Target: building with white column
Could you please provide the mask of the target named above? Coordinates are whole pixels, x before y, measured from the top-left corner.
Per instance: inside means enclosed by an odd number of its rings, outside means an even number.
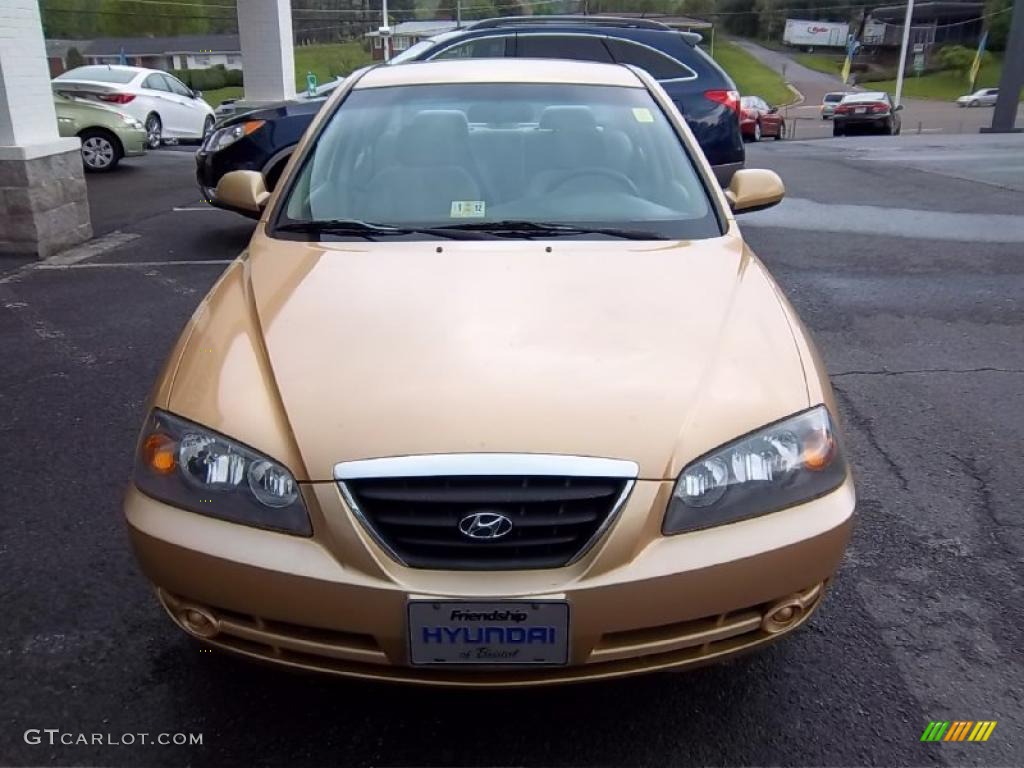
[[[245,102],[257,104],[292,99],[295,95],[295,78],[291,7],[291,0],[245,0],[236,4],[242,55],[245,69]]]
[[[59,137],[50,82],[50,77],[37,0],[0,0],[0,255],[31,255],[42,258],[88,239],[92,233],[79,139]]]

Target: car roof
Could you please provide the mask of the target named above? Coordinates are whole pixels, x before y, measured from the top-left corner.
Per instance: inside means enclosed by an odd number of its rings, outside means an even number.
[[[105,68],[111,70],[120,71],[143,72],[154,72],[159,70],[128,65],[97,63],[85,64],[68,71],[74,71],[74,69],[94,68],[99,69]]]
[[[486,83],[559,83],[644,88],[644,83],[630,68],[620,65],[570,60],[540,59],[469,59],[461,61],[449,60],[407,63],[400,66],[378,66],[371,69],[355,84],[354,89],[433,84]]]

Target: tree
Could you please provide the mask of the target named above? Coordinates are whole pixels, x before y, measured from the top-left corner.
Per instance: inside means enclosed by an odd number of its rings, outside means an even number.
[[[959,74],[967,81],[970,77],[970,72],[976,55],[975,51],[959,45],[945,46],[939,53],[938,57],[944,68],[955,71]]]
[[[987,45],[989,49],[998,51],[1005,50],[1012,16],[1012,6],[1013,0],[988,0],[985,5],[989,34]]]
[[[85,59],[76,47],[71,47],[67,50],[66,57],[66,65],[68,69],[76,68],[85,65]]]

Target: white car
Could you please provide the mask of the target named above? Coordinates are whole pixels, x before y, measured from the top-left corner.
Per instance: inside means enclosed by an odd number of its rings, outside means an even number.
[[[820,110],[822,120],[829,120],[833,115],[836,107],[850,92],[831,92],[824,95]]]
[[[201,94],[188,88],[178,79],[163,71],[136,67],[115,65],[87,65],[67,71],[54,79],[52,83],[54,92],[71,94],[79,98],[89,98],[115,106],[119,110],[133,117],[145,126],[148,146],[155,149],[165,139],[190,139],[201,140],[213,127],[215,120],[213,109],[201,98]]]
[[[997,100],[998,92],[998,88],[985,88],[976,91],[972,94],[962,96],[957,99],[957,103],[961,108],[965,107],[994,106]]]

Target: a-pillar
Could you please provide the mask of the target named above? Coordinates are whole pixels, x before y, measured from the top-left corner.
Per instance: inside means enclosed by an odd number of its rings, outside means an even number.
[[[272,102],[290,99],[295,96],[295,73],[290,0],[246,0],[237,3],[237,13],[244,72],[245,102],[250,103]]]
[[[92,234],[87,194],[78,138],[60,138],[58,131],[39,9],[37,0],[1,0],[0,5],[0,255],[17,255],[44,258],[90,238]]]

